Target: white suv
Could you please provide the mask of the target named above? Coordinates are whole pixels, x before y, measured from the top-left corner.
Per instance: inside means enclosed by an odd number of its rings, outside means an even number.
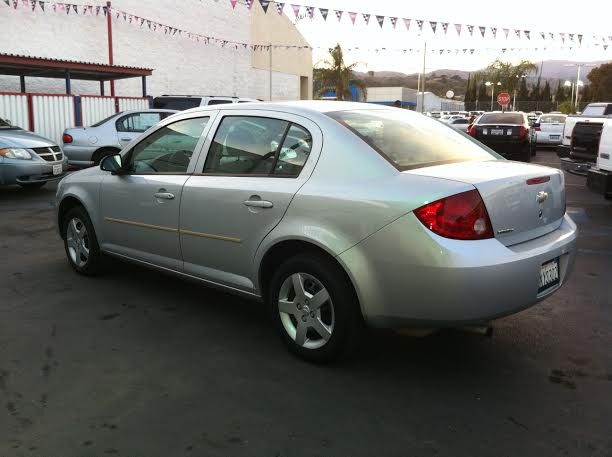
[[[256,99],[225,96],[210,96],[188,95],[163,95],[154,98],[153,105],[154,108],[163,109],[184,110],[196,107],[211,105],[235,103],[247,103],[261,101]]]

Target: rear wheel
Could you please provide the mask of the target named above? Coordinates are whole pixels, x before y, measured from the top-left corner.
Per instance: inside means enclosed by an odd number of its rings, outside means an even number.
[[[305,253],[294,256],[282,263],[273,276],[270,286],[269,301],[276,327],[289,350],[300,357],[311,362],[325,363],[351,352],[360,343],[363,326],[363,322],[353,287],[346,275],[336,263],[324,256],[311,253]]]
[[[99,272],[102,264],[102,257],[93,226],[87,212],[81,207],[75,207],[67,212],[62,222],[62,236],[64,240],[65,250],[68,260],[75,271],[81,274],[88,275],[93,275]]]
[[[524,162],[530,162],[532,154],[530,144],[528,143],[522,147],[520,155],[520,160]]]

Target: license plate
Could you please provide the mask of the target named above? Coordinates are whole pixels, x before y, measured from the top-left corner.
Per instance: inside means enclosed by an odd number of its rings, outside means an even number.
[[[540,272],[539,284],[538,293],[548,289],[558,284],[560,280],[559,275],[558,259],[554,259],[541,265]]]
[[[548,137],[552,140],[556,140],[560,139],[560,135],[551,135]]]
[[[53,175],[58,175],[62,173],[62,165],[60,164],[56,165],[53,165]]]
[[[503,135],[503,129],[491,129],[491,134],[494,135]]]

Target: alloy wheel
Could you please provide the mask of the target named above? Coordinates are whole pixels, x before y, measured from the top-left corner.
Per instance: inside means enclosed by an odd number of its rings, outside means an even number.
[[[327,290],[318,279],[308,273],[294,273],[285,279],[280,289],[278,300],[278,308],[282,324],[285,330],[298,346],[310,349],[317,349],[325,345],[331,337],[334,329],[335,315],[332,301]]]
[[[66,240],[67,248],[71,261],[78,267],[83,267],[87,262],[89,258],[89,239],[86,227],[82,220],[76,217],[68,222],[66,234]]]

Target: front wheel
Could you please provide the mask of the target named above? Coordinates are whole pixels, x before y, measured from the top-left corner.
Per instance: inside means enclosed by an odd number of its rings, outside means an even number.
[[[64,240],[65,250],[68,260],[74,270],[81,274],[88,275],[93,275],[100,271],[102,262],[102,258],[93,226],[87,212],[81,207],[76,207],[68,211],[62,222],[62,236]]]
[[[283,263],[276,271],[271,281],[269,299],[276,326],[284,342],[291,352],[308,361],[320,363],[328,362],[351,352],[360,343],[363,326],[363,322],[355,292],[348,278],[339,265],[322,255],[311,253],[295,255]]]

